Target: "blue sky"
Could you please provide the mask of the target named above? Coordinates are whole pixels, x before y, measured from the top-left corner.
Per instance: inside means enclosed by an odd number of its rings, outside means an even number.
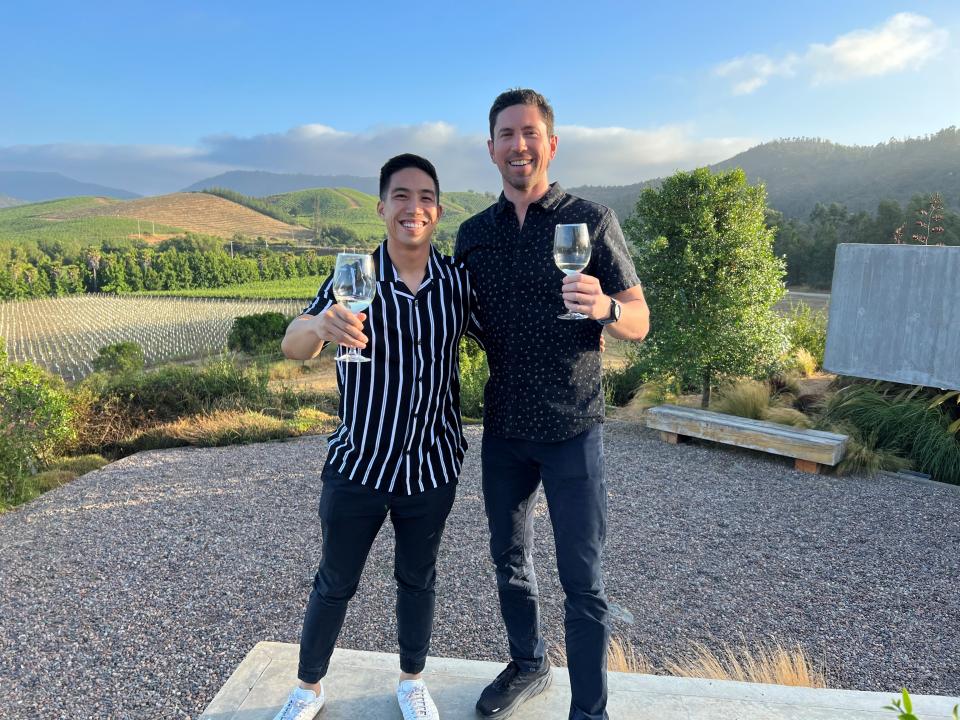
[[[543,2],[490,0],[482,3],[279,3],[211,2],[37,3],[5,9],[0,25],[0,169],[50,170],[143,193],[169,192],[226,169],[373,175],[388,155],[411,149],[434,159],[447,189],[496,189],[499,180],[485,153],[486,114],[494,95],[510,86],[531,86],[546,94],[556,109],[560,147],[552,175],[566,184],[621,184],[724,159],[756,143],[780,137],[817,136],[848,144],[872,144],[889,138],[922,135],[960,121],[960,5],[955,2],[891,2],[719,3],[711,9],[705,3]]]

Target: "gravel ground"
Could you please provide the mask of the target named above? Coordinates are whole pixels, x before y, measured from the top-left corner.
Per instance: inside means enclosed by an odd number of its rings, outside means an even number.
[[[250,648],[260,640],[296,642],[318,554],[317,483],[326,450],[322,437],[215,449],[183,449],[149,452],[123,459],[0,517],[0,715],[5,718],[196,718]],[[838,478],[801,474],[777,457],[695,444],[671,446],[634,424],[610,422],[605,433],[610,516],[606,569],[608,593],[615,606],[614,632],[657,663],[701,641],[713,647],[766,641],[797,642],[826,666],[832,687],[960,695],[959,494],[954,487],[914,482],[890,476]],[[467,429],[471,446],[440,559],[434,655],[504,661],[506,644],[499,618],[479,487],[480,427]],[[391,531],[379,535],[339,642],[347,648],[396,651]],[[540,501],[537,550],[545,633],[551,642],[562,638],[562,604],[545,505]],[[68,710],[52,709],[50,698],[70,698]]]

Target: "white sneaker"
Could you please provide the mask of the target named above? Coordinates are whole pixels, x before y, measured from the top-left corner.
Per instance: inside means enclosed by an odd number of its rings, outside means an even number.
[[[404,680],[398,682],[397,691],[397,698],[404,720],[439,720],[438,711],[423,680]]]
[[[291,692],[285,704],[273,720],[312,720],[323,709],[325,698],[322,685],[319,694],[311,690],[297,687]]]

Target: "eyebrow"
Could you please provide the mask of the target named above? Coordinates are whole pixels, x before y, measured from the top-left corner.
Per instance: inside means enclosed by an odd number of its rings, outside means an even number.
[[[436,196],[435,190],[431,188],[423,188],[419,190],[414,190],[403,187],[396,187],[391,189],[390,194],[394,194],[398,192],[414,193],[415,192],[423,193],[427,193],[432,196]]]

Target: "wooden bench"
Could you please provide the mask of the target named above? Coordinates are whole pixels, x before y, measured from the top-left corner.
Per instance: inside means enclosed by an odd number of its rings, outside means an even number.
[[[794,458],[796,469],[817,474],[821,465],[834,466],[841,460],[846,448],[847,436],[828,432],[796,428],[771,422],[750,419],[693,408],[670,405],[663,405],[648,409],[646,416],[646,426],[660,431],[661,439],[674,444],[684,437],[695,437]]]

